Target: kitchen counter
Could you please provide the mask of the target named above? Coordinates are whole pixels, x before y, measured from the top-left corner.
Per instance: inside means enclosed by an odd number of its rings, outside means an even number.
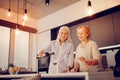
[[[48,78],[51,80],[54,79],[52,80],[57,80],[58,78],[58,80],[62,79],[63,80],[67,79],[67,80],[71,79],[74,80],[72,79],[77,80],[89,80],[88,77],[88,72],[82,72],[78,73],[64,73],[50,74],[41,74],[41,76],[42,80],[46,79],[45,80]]]
[[[42,74],[41,75],[41,80],[114,80],[113,71],[103,71],[99,72],[82,72],[68,73],[64,73],[50,74],[44,74],[46,73]],[[35,76],[37,74],[18,74],[16,75],[0,75],[0,79],[13,79],[27,77]]]
[[[42,80],[45,80],[49,78],[51,80],[60,80],[62,77],[62,80],[71,80],[72,77],[72,80],[114,80],[113,73],[113,71],[102,71],[100,72],[81,72],[69,73],[65,73],[51,74],[41,74],[41,76]]]
[[[0,75],[0,80],[2,79],[6,80],[17,79],[29,77],[35,76],[37,74],[16,74],[12,75],[8,74],[6,75]]]

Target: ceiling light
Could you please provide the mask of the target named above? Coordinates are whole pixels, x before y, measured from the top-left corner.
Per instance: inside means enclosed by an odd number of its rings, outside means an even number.
[[[19,0],[18,0],[17,7],[17,18],[16,31],[17,36],[19,33]]]
[[[16,25],[16,29],[15,34],[18,35],[19,34],[19,30],[18,25]]]
[[[10,7],[11,3],[11,0],[9,0],[9,7],[8,12],[8,16],[11,16],[11,11]]]
[[[45,0],[45,4],[48,5],[49,5],[50,1],[51,0]]]
[[[88,15],[91,16],[93,12],[92,11],[92,7],[91,2],[92,1],[88,0]]]
[[[25,25],[25,21],[23,20],[22,22],[22,26],[24,26]]]
[[[24,12],[24,21],[26,21],[28,19],[27,14],[27,9],[25,9]]]
[[[28,1],[24,0],[24,17],[23,18],[25,22],[27,19],[28,19],[26,6],[27,2]]]

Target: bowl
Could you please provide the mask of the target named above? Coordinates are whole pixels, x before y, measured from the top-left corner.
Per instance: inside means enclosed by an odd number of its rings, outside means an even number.
[[[10,75],[17,74],[18,74],[19,70],[19,68],[17,67],[9,67],[9,71],[8,69]]]

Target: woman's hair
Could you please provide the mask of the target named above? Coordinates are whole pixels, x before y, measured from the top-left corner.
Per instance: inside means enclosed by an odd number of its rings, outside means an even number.
[[[88,34],[88,38],[90,38],[91,34],[91,32],[88,26],[84,25],[80,25],[82,26],[78,26],[76,29],[76,31],[82,28],[85,29],[86,33]]]
[[[72,42],[70,32],[70,30],[68,26],[64,26],[60,27],[57,37],[57,41],[59,41],[60,37],[60,32],[65,29],[65,31],[66,29],[68,33],[68,37],[67,40],[71,42]]]

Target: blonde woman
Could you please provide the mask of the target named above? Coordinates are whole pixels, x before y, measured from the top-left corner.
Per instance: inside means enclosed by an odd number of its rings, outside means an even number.
[[[73,46],[70,35],[70,31],[68,27],[66,26],[64,26],[60,28],[58,34],[57,39],[54,41],[49,44],[51,45],[49,45],[39,53],[41,54],[39,55],[43,56],[44,54],[44,52],[53,52],[54,54],[55,55],[51,55],[51,58],[49,68],[49,73],[61,73],[68,72],[70,69],[71,68],[73,67],[74,57],[73,50],[74,52],[73,47]]]
[[[75,72],[79,71],[77,70],[82,71],[88,71],[86,72],[93,71],[99,71],[101,68],[101,56],[99,52],[98,47],[96,43],[96,42],[93,41],[89,39],[89,38],[91,34],[89,27],[83,25],[78,27],[77,26],[76,32],[77,30],[77,35],[80,41],[80,43],[77,47],[76,52],[75,61],[74,68],[70,71]]]

